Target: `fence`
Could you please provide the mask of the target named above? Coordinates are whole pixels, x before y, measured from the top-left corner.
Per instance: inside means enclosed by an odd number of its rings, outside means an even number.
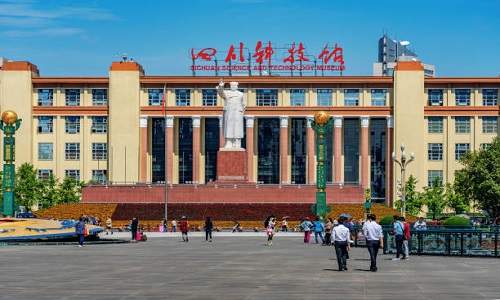
[[[461,256],[500,257],[500,240],[499,242],[500,232],[499,227],[493,227],[486,229],[434,229],[415,231],[411,231],[411,239],[408,241],[410,249],[410,254],[417,255],[430,255]],[[391,228],[384,228],[384,254],[396,253],[396,245],[394,235],[389,235]],[[362,228],[355,228],[355,246],[365,246],[365,240],[362,232]]]

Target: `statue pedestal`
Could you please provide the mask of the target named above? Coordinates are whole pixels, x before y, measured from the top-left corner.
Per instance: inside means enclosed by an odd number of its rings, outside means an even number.
[[[245,149],[241,148],[221,148],[217,153],[217,175],[216,182],[221,183],[244,183],[248,182],[247,175],[247,153]]]

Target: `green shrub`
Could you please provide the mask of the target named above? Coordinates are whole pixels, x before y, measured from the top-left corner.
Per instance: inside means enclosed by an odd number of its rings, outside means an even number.
[[[379,220],[380,225],[389,225],[393,224],[394,219],[394,215],[387,215],[385,216]]]
[[[459,216],[452,216],[444,221],[443,223],[446,227],[451,228],[470,228],[470,220],[467,218]]]

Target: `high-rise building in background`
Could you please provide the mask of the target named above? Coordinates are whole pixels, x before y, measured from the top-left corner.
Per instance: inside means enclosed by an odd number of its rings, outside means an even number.
[[[378,46],[378,61],[373,64],[373,76],[393,76],[394,68],[397,64],[398,61],[420,61],[417,54],[406,47],[411,43],[407,41],[399,41],[389,38],[385,33],[382,38],[379,39]],[[424,71],[424,77],[435,77],[435,66],[423,63]]]

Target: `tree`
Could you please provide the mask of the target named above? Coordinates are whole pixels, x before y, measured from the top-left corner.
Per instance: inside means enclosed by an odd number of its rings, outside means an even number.
[[[41,182],[43,183],[42,196],[39,203],[42,208],[48,208],[56,205],[60,203],[60,193],[58,188],[59,184],[58,179],[56,178],[51,174],[47,180]]]
[[[29,210],[35,205],[42,199],[44,186],[42,181],[37,178],[37,171],[32,165],[28,163],[23,163],[18,169],[16,173],[15,200],[17,205],[24,206]]]
[[[424,203],[422,199],[421,193],[416,190],[416,185],[418,182],[414,176],[412,174],[405,183],[405,188],[406,212],[411,215],[417,216],[422,210]],[[401,210],[401,200],[397,200],[395,203],[396,208]]]
[[[470,203],[468,199],[466,198],[461,194],[456,192],[456,188],[454,184],[448,183],[446,183],[445,188],[445,195],[444,195],[447,203],[447,207],[454,211],[455,214],[460,214],[467,213],[470,209]]]
[[[447,204],[447,202],[444,196],[444,188],[441,183],[440,178],[435,178],[433,182],[432,181],[432,186],[422,188],[425,190],[421,193],[423,202],[427,205],[429,212],[434,220],[440,215],[441,215],[444,208]]]
[[[59,197],[60,203],[79,203],[81,200],[81,196],[82,186],[84,186],[84,182],[78,182],[72,178],[67,176],[59,186]]]
[[[456,192],[466,199],[468,199],[476,205],[476,207],[487,212],[490,216],[495,217],[500,216],[500,137],[495,137],[489,147],[485,150],[475,151],[466,153],[459,161],[465,167],[456,172],[455,180]]]

